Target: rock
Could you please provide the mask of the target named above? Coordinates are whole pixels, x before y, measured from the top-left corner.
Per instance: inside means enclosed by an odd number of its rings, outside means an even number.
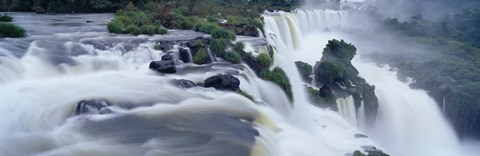
[[[166,54],[161,57],[161,60],[166,61],[174,60],[174,58],[173,54],[169,53]]]
[[[160,41],[160,50],[165,51],[172,49],[173,49],[173,48],[175,44],[175,42],[173,41]]]
[[[357,138],[368,138],[368,136],[363,134],[355,134],[354,137]]]
[[[238,34],[246,36],[259,37],[259,35],[258,31],[256,27],[251,25],[245,25],[247,26],[243,26],[240,33]]]
[[[190,51],[187,49],[183,48],[179,48],[179,52],[180,60],[181,60],[185,63],[189,63],[192,62],[191,57]]]
[[[91,23],[95,21],[87,20],[86,23]]]
[[[74,115],[91,114],[105,114],[112,113],[112,112],[108,107],[111,105],[109,101],[102,99],[94,99],[92,100],[83,100],[78,103],[74,111]]]
[[[175,80],[174,83],[177,87],[182,88],[192,88],[197,86],[193,81],[182,79],[177,79],[179,80]]]
[[[363,145],[365,146],[361,146],[361,147],[364,151],[368,153],[368,155],[366,156],[390,156],[382,151],[383,150],[378,149],[374,146],[368,145]]]
[[[204,82],[204,87],[212,87],[219,90],[229,90],[234,91],[239,90],[240,80],[237,78],[231,75],[217,75],[206,79]]]
[[[172,74],[178,72],[176,71],[175,60],[173,54],[168,53],[164,55],[163,55],[161,61],[152,61],[149,66],[150,69],[155,70],[162,73]]]
[[[256,27],[252,25],[247,25],[241,24],[243,25],[237,25],[229,24],[223,23],[225,24],[221,24],[221,26],[230,30],[234,32],[238,35],[244,36],[259,37],[259,33]]]

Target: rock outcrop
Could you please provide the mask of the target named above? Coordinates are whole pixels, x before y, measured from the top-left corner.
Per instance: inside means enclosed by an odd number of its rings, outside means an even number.
[[[207,78],[204,82],[204,87],[212,87],[219,90],[226,90],[235,91],[239,90],[240,80],[237,78],[231,75],[218,75],[211,77]]]

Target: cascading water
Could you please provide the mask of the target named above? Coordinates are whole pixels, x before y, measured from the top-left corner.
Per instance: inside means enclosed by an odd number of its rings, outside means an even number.
[[[367,63],[354,59],[353,63],[363,77],[370,83],[376,86],[376,94],[379,99],[379,114],[375,125],[369,128],[359,124],[358,126],[366,131],[390,153],[394,155],[422,156],[429,155],[456,156],[467,155],[461,152],[460,144],[454,132],[441,114],[434,100],[423,91],[409,88],[407,84],[397,80],[396,73],[387,70],[371,63]],[[267,40],[277,48],[280,53],[287,53],[296,60],[303,61],[313,65],[321,59],[323,49],[329,39],[349,39],[348,34],[342,33],[341,28],[348,26],[348,13],[345,11],[323,11],[319,10],[311,11],[304,11],[300,10],[292,13],[279,12],[273,13],[268,13],[264,16],[267,34],[266,35]],[[340,114],[353,125],[357,126],[357,123],[362,123],[365,118],[365,109],[363,103],[355,115],[353,100],[339,99],[338,102]],[[361,44],[358,50],[361,54]],[[355,40],[351,41],[355,46]]]
[[[35,16],[37,22],[31,23],[32,14],[13,14],[18,24],[26,28],[31,36],[23,39],[1,39],[0,98],[0,155],[17,156],[29,155],[42,156],[71,155],[91,155],[122,156],[141,155],[222,156],[226,155],[237,156],[317,156],[321,154],[327,156],[337,156],[361,150],[361,146],[376,146],[368,138],[354,138],[359,131],[352,127],[335,112],[317,108],[309,104],[296,69],[284,43],[278,43],[270,37],[269,41],[277,47],[276,64],[284,69],[288,74],[293,87],[295,100],[293,110],[288,99],[278,86],[259,78],[246,65],[234,65],[218,62],[202,66],[179,62],[177,74],[160,74],[148,69],[148,63],[170,52],[179,53],[179,45],[175,45],[175,50],[168,52],[153,49],[155,42],[169,40],[186,40],[206,35],[189,31],[171,31],[166,36],[140,36],[114,35],[105,33],[105,24],[111,16],[103,14],[91,15],[41,15]],[[191,80],[196,83],[202,83],[208,77],[226,73],[231,74],[240,79],[240,88],[256,98],[255,103],[235,93],[200,87],[186,88],[177,85],[179,79]],[[93,106],[82,108],[80,103],[97,102],[106,107],[101,110],[79,115],[76,111],[95,109]],[[51,19],[60,22],[53,27],[49,23]],[[295,16],[285,23],[295,24]],[[94,23],[83,23],[94,18]],[[78,23],[72,28],[70,23]]]

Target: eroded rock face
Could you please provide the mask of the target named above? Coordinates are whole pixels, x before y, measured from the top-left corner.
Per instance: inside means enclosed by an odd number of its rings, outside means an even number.
[[[208,78],[204,81],[204,87],[212,87],[219,90],[227,90],[234,91],[239,90],[240,80],[237,78],[231,75],[227,75],[223,74],[225,75],[218,75]]]
[[[112,113],[112,111],[107,107],[111,106],[111,103],[108,101],[104,99],[93,99],[91,100],[83,100],[79,102],[75,108],[74,113],[74,115],[91,114],[105,114]]]

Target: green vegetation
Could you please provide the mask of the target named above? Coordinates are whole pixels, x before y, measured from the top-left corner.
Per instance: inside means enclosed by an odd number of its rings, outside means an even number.
[[[328,43],[324,49],[323,54],[322,61],[326,60],[333,61],[339,61],[343,64],[347,65],[351,65],[351,61],[354,57],[356,54],[356,47],[351,44],[347,43],[343,40],[338,41],[340,40],[332,39],[334,40],[329,40]]]
[[[274,60],[275,57],[274,56],[274,50],[272,46],[270,44],[268,47],[268,53],[272,60],[273,62]]]
[[[308,86],[307,88],[306,86],[306,90],[309,96],[312,103],[319,107],[324,108],[329,108],[336,109],[336,104],[331,102],[327,102],[327,100],[321,96],[320,95],[320,91],[318,89],[314,89],[314,88]]]
[[[209,57],[207,51],[202,48],[200,49],[199,49],[196,53],[193,58],[193,62],[200,65],[209,63]]]
[[[305,82],[311,82],[312,80],[312,78],[310,77],[312,73],[313,69],[313,67],[307,63],[299,61],[295,62],[296,66],[299,71],[300,74],[302,78]]]
[[[260,66],[260,68],[269,68],[273,63],[273,62],[269,55],[265,53],[261,53],[257,58],[259,62]]]
[[[315,70],[315,75],[316,81],[322,83],[322,84],[333,85],[337,82],[344,82],[344,79],[345,69],[344,65],[336,62],[324,61],[326,62],[321,62]]]
[[[319,93],[320,97],[326,101],[327,102],[332,104],[336,104],[336,97],[333,93],[333,92],[328,85],[324,85],[321,89],[320,87]]]
[[[242,90],[237,90],[239,91],[235,91],[236,93],[241,95],[247,98],[252,101],[254,101],[254,97]]]
[[[441,18],[437,19],[426,19],[420,16],[414,16],[409,21],[401,22],[397,19],[385,19],[384,24],[385,30],[395,33],[399,39],[415,46],[420,47],[425,51],[418,51],[410,52],[403,49],[397,49],[391,50],[397,55],[385,55],[379,54],[372,56],[377,62],[384,63],[399,69],[399,74],[404,77],[411,77],[415,79],[413,86],[429,91],[428,93],[439,103],[444,103],[444,98],[448,108],[446,114],[452,122],[457,131],[462,136],[475,137],[480,139],[480,120],[477,120],[472,114],[479,114],[480,102],[480,93],[478,92],[480,85],[480,10],[467,9],[455,14],[448,14]]]
[[[13,17],[9,16],[5,14],[3,15],[1,15],[0,18],[0,22],[12,22],[13,21]]]
[[[363,102],[365,108],[367,125],[371,125],[375,122],[378,106],[378,100],[375,94],[375,87],[368,84],[363,78],[359,77],[357,69],[352,65],[351,61],[356,54],[356,48],[354,45],[347,43],[343,40],[335,40],[330,40],[324,49],[321,61],[316,64],[314,71],[316,84],[321,87],[317,95],[312,93],[310,95],[311,101],[320,101],[315,99],[321,98],[324,102],[331,104],[335,104],[337,93],[341,95],[353,95],[356,109],[358,109]],[[336,106],[327,106],[337,110]]]
[[[25,37],[26,35],[26,31],[22,28],[16,25],[10,23],[6,23],[0,22],[0,37],[13,37],[11,38]]]
[[[236,51],[243,51],[243,50],[245,47],[244,43],[240,42],[237,42],[234,46],[233,50],[234,49]]]
[[[215,39],[214,37],[210,43],[211,50],[212,50],[214,54],[218,57],[224,57],[225,53],[225,49],[230,45],[230,41],[227,39]]]
[[[353,156],[367,156],[363,154],[358,150],[355,150],[357,151],[354,151]]]
[[[225,60],[233,64],[237,64],[241,63],[241,57],[238,53],[234,52],[227,52],[225,55]]]
[[[129,34],[138,35],[143,34],[148,35],[161,34],[165,34],[167,33],[166,29],[159,25],[155,23],[153,16],[146,12],[142,11],[133,5],[131,2],[127,7],[119,11],[116,16],[112,21],[108,23],[107,28],[111,33],[124,34]]]
[[[259,76],[260,77],[263,79],[271,81],[275,83],[281,87],[285,92],[291,101],[293,101],[293,93],[291,89],[291,84],[289,79],[285,72],[280,68],[279,67],[275,67],[272,71],[270,71],[267,69],[262,69]]]

